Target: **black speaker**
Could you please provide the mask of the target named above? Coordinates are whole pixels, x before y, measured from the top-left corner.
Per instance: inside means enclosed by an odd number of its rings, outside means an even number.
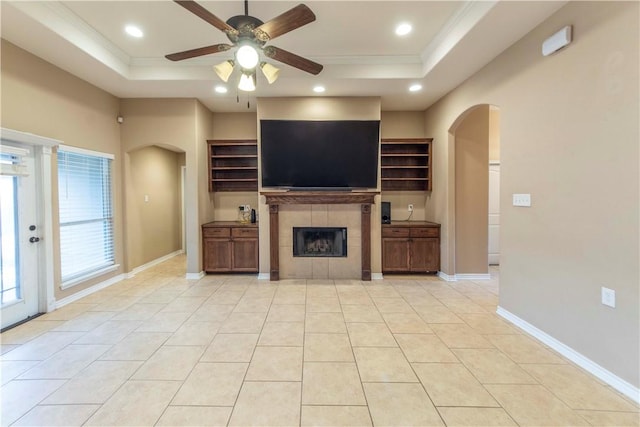
[[[385,224],[390,224],[391,222],[391,203],[389,202],[384,202],[384,200],[381,204],[381,215],[382,223]]]

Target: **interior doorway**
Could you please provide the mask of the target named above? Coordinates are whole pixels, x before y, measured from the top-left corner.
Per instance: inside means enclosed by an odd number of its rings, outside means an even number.
[[[491,168],[491,163],[499,164],[499,143],[500,139],[499,108],[486,104],[473,106],[462,113],[450,128],[450,165],[451,170],[452,216],[450,223],[453,229],[448,240],[454,276],[459,279],[474,279],[489,278],[489,264],[499,263],[499,191],[500,183],[499,166]]]

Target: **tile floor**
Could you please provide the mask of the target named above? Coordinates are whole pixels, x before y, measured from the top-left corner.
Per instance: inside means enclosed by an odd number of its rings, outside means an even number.
[[[178,257],[9,331],[1,335],[1,425],[97,425],[364,426],[368,425],[467,426],[581,426],[585,425],[639,426],[638,406],[496,315],[499,271],[492,270],[493,280],[448,283],[431,276],[388,277],[383,281],[259,281],[253,276],[208,276],[198,281],[184,280],[184,257]]]

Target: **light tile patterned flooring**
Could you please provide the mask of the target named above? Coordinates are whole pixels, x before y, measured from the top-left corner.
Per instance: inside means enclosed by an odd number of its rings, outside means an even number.
[[[178,257],[2,334],[2,392],[2,425],[165,425],[358,426],[362,425],[479,426],[640,425],[637,405],[495,315],[499,282],[496,268],[489,281],[447,283],[431,276],[388,277],[382,281],[259,281],[253,276],[208,276],[198,281],[184,280],[184,257]]]

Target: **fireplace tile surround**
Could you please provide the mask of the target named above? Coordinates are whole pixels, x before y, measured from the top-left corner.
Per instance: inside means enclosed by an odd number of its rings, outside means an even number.
[[[311,279],[351,279],[360,277],[361,271],[361,254],[360,207],[356,205],[321,205],[287,205],[279,206],[279,259],[280,279],[298,279],[302,278]],[[302,226],[319,227],[343,227],[347,229],[347,257],[293,257],[293,228]]]
[[[378,192],[340,192],[336,193],[324,192],[261,192],[269,206],[270,274],[270,280],[289,279],[350,279],[371,280],[371,207]],[[306,227],[346,227],[348,236],[347,257],[293,257],[293,227]]]

